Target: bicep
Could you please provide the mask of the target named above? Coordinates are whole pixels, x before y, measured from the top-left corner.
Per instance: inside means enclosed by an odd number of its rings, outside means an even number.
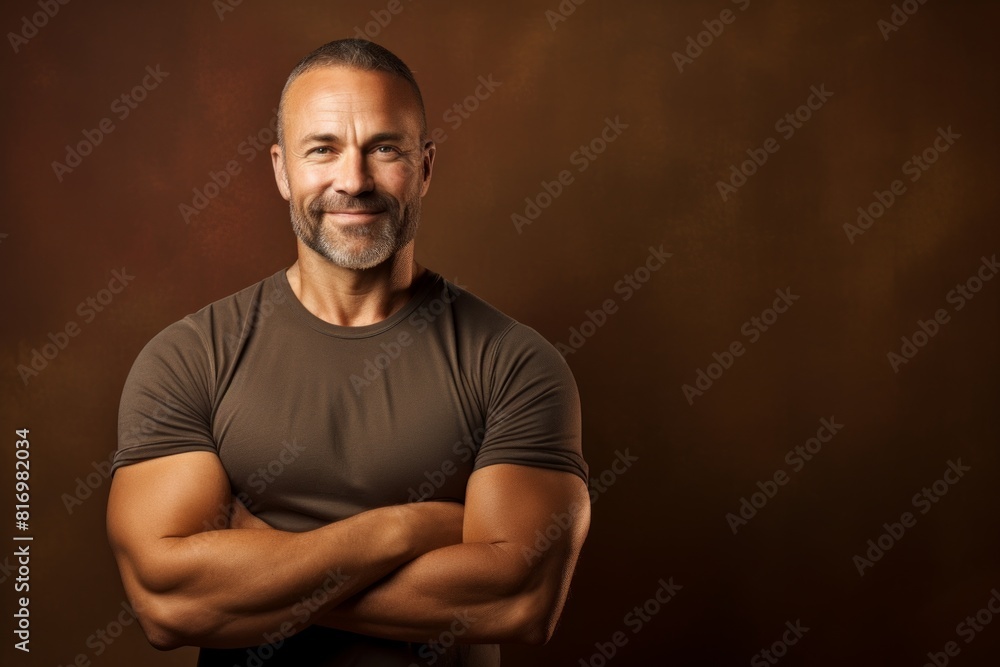
[[[588,531],[590,518],[590,505],[588,491],[581,478],[574,474],[556,470],[513,464],[497,464],[480,468],[470,477],[467,488],[463,532],[464,542],[480,542],[504,545],[514,549],[527,565],[533,568],[544,563],[550,564],[559,569],[569,561],[574,562]]]
[[[156,458],[119,468],[113,477],[108,504],[107,523],[109,541],[121,567],[126,586],[138,584],[147,591],[169,586],[170,573],[162,567],[160,561],[168,547],[163,538],[186,537],[200,532],[227,527],[230,490],[228,479],[217,456],[209,452],[195,451]]]

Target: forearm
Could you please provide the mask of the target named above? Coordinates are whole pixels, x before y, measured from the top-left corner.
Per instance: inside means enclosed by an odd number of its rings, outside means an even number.
[[[232,500],[229,481],[218,457],[208,452],[191,452],[151,459],[117,470],[108,499],[108,535],[127,593],[148,640],[158,648],[167,649],[185,645],[226,648],[260,644],[277,634],[287,637],[302,629],[318,614],[368,586],[420,554],[461,541],[463,508],[456,503],[432,502],[374,509],[311,531],[299,533],[274,530],[251,515],[241,503]],[[205,526],[216,526],[221,517],[224,530],[205,530]],[[226,514],[218,517],[220,506]]]
[[[184,537],[163,537],[139,570],[132,567],[129,589],[139,606],[148,608],[147,620],[163,649],[181,645],[229,647],[264,643],[263,634],[283,629],[284,634],[296,633],[322,612],[383,577],[418,554],[394,515],[394,508],[383,508],[304,533],[264,530],[232,529],[211,531]]]
[[[538,616],[538,608],[556,592],[543,590],[550,583],[538,572],[532,572],[522,555],[510,544],[464,543],[432,551],[410,562],[382,581],[317,618],[314,623],[359,633],[393,639],[426,643],[440,640],[449,631],[458,643],[535,642],[533,620]]]
[[[369,635],[416,642],[453,640],[464,643],[544,643],[551,637],[565,601],[572,574],[589,526],[590,504],[586,486],[574,474],[505,464],[486,467],[473,474],[468,484],[463,543],[432,550],[318,618],[315,623]],[[543,533],[549,541],[543,549],[532,548]],[[552,528],[558,528],[558,535],[551,536]]]

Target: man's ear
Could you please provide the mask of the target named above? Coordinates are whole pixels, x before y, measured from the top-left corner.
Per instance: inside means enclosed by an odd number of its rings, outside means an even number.
[[[434,159],[436,154],[436,144],[431,140],[427,140],[423,147],[422,164],[422,179],[421,196],[425,196],[428,191],[432,175]]]
[[[283,198],[290,201],[291,196],[283,152],[282,146],[275,144],[271,147],[270,152],[275,179],[279,191]]]

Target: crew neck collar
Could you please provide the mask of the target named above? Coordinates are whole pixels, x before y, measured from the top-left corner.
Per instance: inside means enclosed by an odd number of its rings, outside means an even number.
[[[352,339],[365,338],[378,335],[392,328],[405,319],[416,309],[429,293],[442,279],[440,275],[426,268],[423,273],[413,281],[414,292],[410,299],[401,308],[385,319],[368,325],[356,326],[345,326],[333,324],[321,319],[308,310],[294,293],[288,281],[286,267],[278,271],[272,278],[276,289],[285,297],[281,300],[302,321],[314,330],[329,336]]]

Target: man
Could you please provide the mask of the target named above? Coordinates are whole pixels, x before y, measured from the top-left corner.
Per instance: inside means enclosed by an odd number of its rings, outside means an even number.
[[[124,584],[148,640],[160,650],[189,645],[202,647],[199,665],[496,665],[499,642],[545,643],[554,630],[590,520],[586,465],[581,455],[579,403],[575,382],[561,356],[540,336],[414,261],[414,236],[434,165],[435,145],[428,140],[422,98],[409,68],[383,47],[361,40],[339,40],[317,49],[294,68],[280,97],[278,142],[271,151],[278,190],[288,200],[298,248],[297,262],[285,269],[166,328],[141,351],[126,382],[120,407],[119,442],[108,509],[108,532]]]

